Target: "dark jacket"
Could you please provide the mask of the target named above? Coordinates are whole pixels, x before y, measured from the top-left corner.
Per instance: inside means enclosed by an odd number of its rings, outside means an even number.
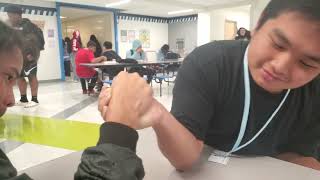
[[[112,50],[108,51],[103,52],[103,54],[101,54],[107,58],[107,61],[112,61],[114,59],[118,62],[122,59],[115,51]]]
[[[45,43],[43,33],[41,29],[36,25],[32,23],[29,19],[25,18],[23,18],[20,24],[21,29],[22,27],[22,32],[23,36],[32,34],[36,37],[37,41],[36,45],[35,43],[34,45],[41,50],[44,50],[44,47]]]
[[[88,180],[92,179],[117,180],[141,180],[145,176],[141,159],[136,155],[135,151],[138,138],[138,134],[135,130],[123,125],[115,123],[105,123],[101,125],[100,132],[100,137],[97,146],[93,147],[87,148],[82,155],[81,162],[74,177],[75,180],[82,180],[84,179]],[[31,178],[24,174],[17,176],[17,172],[4,153],[0,149],[0,179],[13,180],[30,180]]]
[[[29,19],[25,18],[24,17],[18,26],[19,27],[13,27],[16,29],[20,32],[23,38],[23,49],[24,67],[29,66],[33,64],[36,64],[40,56],[40,51],[44,49],[44,44],[45,44],[42,30],[36,25],[32,23]],[[27,59],[28,54],[29,55],[30,55],[34,58],[31,60]]]
[[[103,69],[103,72],[109,75],[109,79],[113,79],[116,75],[122,71],[123,71],[123,67],[107,67]],[[107,58],[107,61],[112,61],[114,58],[116,62],[121,63],[122,58],[114,51],[112,50],[108,51],[106,51],[101,55],[104,56]]]

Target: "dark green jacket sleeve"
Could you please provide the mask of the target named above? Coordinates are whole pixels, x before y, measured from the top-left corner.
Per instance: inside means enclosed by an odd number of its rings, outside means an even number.
[[[126,126],[120,124],[114,123],[104,123],[100,129],[100,138],[97,146],[93,147],[87,148],[82,155],[81,162],[75,175],[75,180],[84,180],[82,179],[91,180],[139,180],[143,179],[144,175],[144,171],[142,162],[140,158],[136,155],[135,151],[138,138],[138,133],[134,130]]]
[[[17,172],[15,168],[13,166],[10,161],[2,150],[0,148],[0,179],[3,180],[30,180],[32,179],[25,174],[23,174],[19,176],[17,176]]]

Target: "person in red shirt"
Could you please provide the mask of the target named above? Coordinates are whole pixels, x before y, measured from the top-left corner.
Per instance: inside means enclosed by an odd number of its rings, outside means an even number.
[[[92,68],[79,65],[82,63],[97,63],[108,60],[105,56],[98,57],[96,58],[94,57],[94,53],[96,50],[96,43],[90,40],[87,44],[87,48],[80,49],[77,53],[75,60],[76,66],[76,71],[77,75],[80,79],[81,85],[82,86],[83,94],[86,94],[90,95],[95,93],[94,90],[95,85],[98,78],[98,73]],[[88,83],[88,90],[87,87],[87,81]]]

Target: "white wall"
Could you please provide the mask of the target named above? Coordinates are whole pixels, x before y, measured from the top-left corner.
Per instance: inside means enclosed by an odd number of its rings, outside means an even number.
[[[209,42],[210,42],[211,36],[210,31],[211,33],[211,16],[209,12],[205,12],[207,13],[200,13],[198,14],[197,35],[197,45],[200,46]]]
[[[132,44],[128,42],[124,43],[125,42],[121,42],[121,36],[120,31],[123,30],[135,30],[136,32],[136,39],[139,39],[139,30],[141,30],[145,29],[150,31],[150,48],[144,48],[144,50],[149,51],[158,51],[161,47],[164,44],[168,44],[168,23],[143,22],[139,21],[123,20],[119,20],[118,29],[119,52],[119,55],[124,59],[126,55],[126,51],[132,48]],[[153,53],[152,55],[148,55],[148,59],[151,60],[155,57]]]
[[[257,23],[262,12],[266,6],[270,1],[271,0],[254,0],[252,1],[251,12],[251,29],[254,29]]]
[[[216,10],[212,12],[211,11],[210,18],[211,16],[210,23],[210,41],[217,40],[224,40],[225,22],[226,18],[223,10]]]
[[[43,21],[45,22],[44,30],[43,30],[45,41],[45,50],[41,51],[41,53],[38,65],[38,79],[41,80],[48,80],[59,79],[61,78],[60,57],[59,51],[59,47],[56,16],[47,16],[37,15],[23,14],[23,18],[29,18],[30,20]],[[7,14],[3,12],[0,12],[0,20],[5,21],[7,20]],[[48,38],[48,32],[49,28],[54,30],[54,38]]]
[[[210,34],[211,40],[224,40],[225,25],[225,21],[228,20],[232,21],[236,21],[237,23],[238,28],[243,27],[247,29],[250,29],[250,8],[248,7],[237,7],[235,8],[219,9],[211,11],[210,18],[211,16],[210,25]]]
[[[191,52],[196,46],[197,48],[197,21],[190,21],[188,22],[181,22],[171,23],[167,26],[169,26],[169,35],[168,37],[170,49],[175,52],[178,52],[178,49],[176,43],[177,39],[184,39],[184,48],[183,55],[180,51],[182,57],[183,57]]]

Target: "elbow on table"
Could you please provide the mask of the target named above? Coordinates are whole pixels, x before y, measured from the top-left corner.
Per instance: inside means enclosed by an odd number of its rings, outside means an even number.
[[[178,164],[174,164],[176,165],[172,164],[175,168],[177,171],[183,171],[181,172],[187,171],[191,169],[192,169],[192,167],[194,163],[187,163],[183,164],[182,163]]]
[[[179,171],[187,171],[191,169],[192,169],[192,168],[198,161],[200,157],[200,154],[202,153],[197,153],[199,154],[194,154],[190,156],[187,158],[185,158],[182,160],[174,162],[171,162],[172,165]]]

